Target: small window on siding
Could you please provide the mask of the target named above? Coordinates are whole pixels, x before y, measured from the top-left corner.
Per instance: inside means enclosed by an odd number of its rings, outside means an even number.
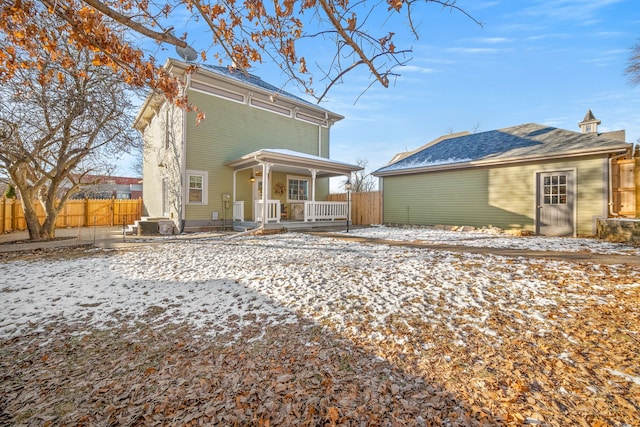
[[[226,99],[231,100],[242,103],[244,103],[245,99],[244,95],[228,90],[218,87],[205,84],[199,82],[191,81],[191,88],[194,90]]]
[[[255,98],[251,98],[250,102],[252,106],[253,106],[273,112],[275,112],[287,116],[291,117],[291,109],[278,105],[274,102],[268,102],[260,100]]]
[[[188,204],[207,204],[208,202],[207,198],[208,186],[208,173],[201,171],[187,171],[187,184],[188,188],[187,201]]]
[[[314,116],[300,112],[296,112],[296,116],[295,114],[296,119],[308,122],[326,127],[327,126],[326,121],[324,117],[320,117]]]

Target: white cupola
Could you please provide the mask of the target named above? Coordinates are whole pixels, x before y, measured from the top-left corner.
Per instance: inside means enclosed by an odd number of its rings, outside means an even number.
[[[582,122],[578,123],[582,133],[591,133],[598,134],[598,125],[601,124],[601,120],[596,119],[591,110],[589,109],[586,114]]]

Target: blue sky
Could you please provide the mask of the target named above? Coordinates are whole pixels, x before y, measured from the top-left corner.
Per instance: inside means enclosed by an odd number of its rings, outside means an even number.
[[[369,88],[370,76],[365,69],[347,74],[342,84],[335,86],[322,106],[346,117],[331,129],[331,159],[353,163],[359,159],[368,161],[368,170],[374,170],[385,165],[396,153],[414,149],[444,134],[462,131],[486,131],[531,122],[578,131],[578,124],[589,108],[601,122],[600,131],[627,129],[627,142],[636,143],[640,137],[640,87],[631,86],[624,72],[634,45],[640,42],[640,10],[637,0],[508,0],[498,1],[458,0],[457,4],[484,25],[480,26],[462,14],[431,5],[421,7],[421,14],[414,17],[420,32],[420,40],[398,37],[397,48],[412,47],[409,65],[398,70],[401,75],[386,89],[377,84]],[[251,71],[276,86],[286,82],[273,66],[264,63]],[[285,86],[287,91],[300,96],[296,88]],[[174,54],[172,49],[158,55]]]
[[[640,137],[640,87],[631,87],[624,73],[633,44],[640,43],[640,8],[636,0],[476,1],[461,1],[457,3],[484,24],[482,28],[460,15],[434,9],[418,43],[414,43],[414,60],[401,73],[394,86],[386,89],[377,86],[368,90],[353,106],[353,100],[363,88],[346,83],[333,92],[326,106],[347,117],[332,129],[332,158],[353,162],[358,158],[366,159],[372,169],[380,168],[398,152],[414,149],[446,133],[468,130],[486,131],[531,122],[579,131],[577,124],[590,108],[601,122],[601,131],[626,129],[628,142],[636,142]]]

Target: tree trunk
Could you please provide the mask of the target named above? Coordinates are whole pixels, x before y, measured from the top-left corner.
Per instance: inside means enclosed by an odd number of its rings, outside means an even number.
[[[43,234],[42,226],[39,221],[35,208],[33,204],[33,201],[28,198],[24,197],[22,201],[23,211],[29,235],[29,239],[35,241],[47,240]]]
[[[45,210],[46,219],[42,224],[38,218],[35,203],[41,203],[35,199],[33,192],[29,189],[25,187],[24,192],[21,188],[23,211],[29,234],[29,239],[35,241],[40,241],[53,240],[55,237],[55,225],[57,220],[58,212],[53,206],[46,205]]]
[[[47,217],[44,222],[41,228],[41,234],[42,240],[51,240],[55,239],[55,233],[56,229],[55,225],[57,220],[57,212],[55,213],[47,212]]]

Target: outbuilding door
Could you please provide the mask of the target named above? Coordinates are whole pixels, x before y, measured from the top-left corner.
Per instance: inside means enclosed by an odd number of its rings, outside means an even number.
[[[537,211],[536,226],[536,233],[541,235],[556,236],[570,236],[575,234],[575,171],[563,171],[543,172],[537,173],[536,209]]]

